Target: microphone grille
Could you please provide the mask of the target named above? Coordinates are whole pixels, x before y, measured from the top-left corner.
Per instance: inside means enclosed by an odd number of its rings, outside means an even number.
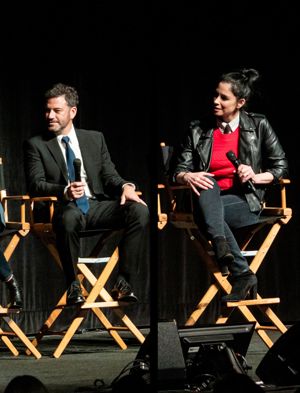
[[[231,150],[227,152],[226,155],[229,160],[235,160],[236,158],[236,157],[233,151],[231,151]]]
[[[73,165],[78,166],[82,165],[81,164],[81,160],[79,158],[75,158],[73,161]]]

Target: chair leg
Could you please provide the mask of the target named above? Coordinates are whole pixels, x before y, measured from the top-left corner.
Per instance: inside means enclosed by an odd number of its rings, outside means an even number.
[[[4,252],[4,255],[7,261],[9,261],[16,248],[20,241],[22,237],[26,236],[29,232],[29,230],[20,230],[15,234],[13,235],[8,244]]]
[[[116,327],[113,326],[107,318],[100,308],[92,308],[92,310],[96,316],[100,321],[103,325],[110,335],[112,337],[122,350],[123,350],[127,349],[127,345],[118,333]]]
[[[18,356],[19,354],[19,352],[12,342],[3,330],[0,327],[0,333],[1,339],[6,346],[11,352],[14,356]]]
[[[1,317],[4,321],[9,327],[12,332],[13,336],[18,337],[25,346],[26,347],[26,351],[30,351],[37,359],[41,359],[41,354],[34,346],[22,330],[12,318],[8,315],[8,311],[4,313],[4,310],[0,305]],[[4,251],[4,255],[8,263],[20,241],[23,237],[27,236],[29,232],[29,228],[27,229],[19,229],[11,238],[9,242]],[[6,334],[1,328],[0,333],[2,342],[4,343],[14,356],[18,356],[19,352],[12,342]]]
[[[191,235],[191,231],[187,230],[189,237],[192,240],[198,251],[200,258],[204,261],[214,280],[214,283],[210,285],[206,292],[199,302],[196,307],[187,320],[185,324],[187,326],[191,326],[195,325],[213,299],[220,290],[228,294],[231,290],[231,286],[227,278],[222,276],[214,260],[207,252],[207,247],[204,246],[202,241]],[[257,333],[269,349],[273,344],[273,342],[267,333],[268,328],[261,325],[250,310],[249,306],[257,306],[261,311],[273,324],[273,329],[277,330],[282,333],[285,333],[287,329],[278,317],[267,304],[263,305],[261,301],[269,301],[271,304],[275,302],[275,299],[263,299],[258,295],[257,301],[253,299],[251,304],[243,305],[242,302],[237,302],[233,308],[223,307],[223,311],[221,315],[217,317],[216,324],[226,324],[229,318],[234,309],[238,309],[239,311],[247,321],[255,323],[255,329]],[[268,234],[252,261],[250,265],[251,270],[255,273],[259,268],[266,254],[276,237],[281,226],[280,224],[276,223],[272,225],[272,226]],[[251,239],[245,242],[244,248],[248,245]]]
[[[193,326],[201,316],[204,312],[213,299],[217,294],[219,290],[219,287],[215,284],[211,284],[209,288],[201,299],[197,305],[195,309],[191,314],[188,319],[185,323],[185,326]]]
[[[53,354],[54,358],[59,358],[71,339],[74,335],[84,319],[85,319],[87,312],[88,311],[82,310],[81,309],[80,315],[75,318],[72,322],[60,343],[55,350]]]
[[[55,322],[63,310],[63,307],[66,303],[66,290],[65,292],[62,296],[53,310],[47,319],[44,323],[40,330],[32,341],[32,346],[37,347],[45,335],[49,332],[51,327]],[[31,351],[27,348],[26,353],[27,355],[31,355],[32,351]]]
[[[38,359],[41,358],[41,354],[40,353],[34,346],[28,338],[24,333],[19,327],[11,318],[3,316],[3,319],[18,338],[21,340],[28,350],[30,350],[33,355]],[[9,348],[10,350],[12,349],[10,348]]]
[[[105,273],[104,270],[97,281],[97,279],[86,265],[87,264],[78,264],[78,267],[88,281],[89,281],[93,288],[86,300],[86,304],[82,308],[91,307],[95,314],[97,315],[97,308],[93,306],[93,301],[99,296],[104,301],[104,305],[102,305],[99,303],[94,303],[95,306],[105,306],[106,302],[111,304],[113,312],[120,318],[129,331],[142,343],[144,342],[145,338],[123,311],[119,307],[118,302],[114,302],[111,296],[106,290],[104,286],[107,280],[115,266],[116,261],[112,260],[112,264]],[[110,326],[109,331],[114,331]],[[120,340],[120,336],[117,334],[118,340]],[[113,256],[116,257],[117,255]]]
[[[270,307],[267,307],[263,312],[273,323],[282,334],[284,334],[287,330],[287,328],[273,311]]]
[[[54,358],[59,358],[67,346],[81,324],[85,319],[88,311],[91,310],[122,350],[128,347],[118,332],[124,330],[129,331],[142,343],[145,339],[140,331],[120,308],[120,304],[111,297],[104,287],[116,266],[119,258],[118,251],[118,247],[116,247],[112,255],[108,258],[98,258],[94,255],[99,255],[99,251],[103,246],[104,242],[108,240],[112,234],[107,233],[103,242],[102,238],[96,245],[88,258],[80,258],[77,266],[80,272],[78,276],[86,299],[84,303],[78,309],[73,319],[66,332],[63,333],[63,337],[56,348],[53,354]],[[37,347],[40,342],[45,335],[50,333],[50,329],[62,312],[66,303],[66,294],[65,292],[55,307],[32,342],[33,347]],[[56,247],[55,240],[52,234],[45,231],[38,231],[37,229],[36,233],[42,242],[47,248],[57,264],[62,267]],[[113,326],[103,312],[101,308],[111,308],[123,323],[125,327]],[[94,276],[91,270],[87,267],[87,263],[106,263],[98,278]],[[83,280],[87,280],[92,286],[91,290],[87,291],[83,284]],[[102,302],[96,301],[99,296]],[[27,354],[32,353],[28,349]]]

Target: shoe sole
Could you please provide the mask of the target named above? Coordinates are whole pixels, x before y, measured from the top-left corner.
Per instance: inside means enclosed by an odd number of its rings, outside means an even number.
[[[66,305],[68,306],[82,304],[86,301],[84,299],[80,301],[67,301]]]
[[[136,296],[132,295],[127,295],[123,296],[117,299],[118,302],[124,304],[133,304],[138,302],[138,298]]]

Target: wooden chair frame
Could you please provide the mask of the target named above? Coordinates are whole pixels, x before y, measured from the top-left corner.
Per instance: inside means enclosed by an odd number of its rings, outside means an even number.
[[[51,313],[32,342],[35,347],[37,346],[45,335],[54,334],[61,334],[63,337],[53,353],[54,358],[59,358],[82,323],[85,319],[89,310],[93,312],[101,323],[122,350],[127,349],[127,345],[119,334],[120,331],[129,331],[140,343],[144,342],[145,338],[140,331],[124,312],[121,305],[118,301],[114,301],[105,288],[107,282],[118,262],[118,248],[117,246],[110,257],[98,258],[99,253],[105,244],[116,231],[106,230],[100,230],[98,231],[88,231],[82,232],[82,237],[89,236],[89,234],[101,233],[101,236],[88,257],[84,258],[79,258],[78,267],[80,271],[79,278],[85,298],[85,302],[77,308],[75,315],[66,331],[62,332],[52,332],[51,328],[66,306],[66,299],[67,291],[64,292]],[[60,268],[62,267],[58,252],[56,246],[55,235],[53,231],[51,222],[54,211],[54,205],[57,200],[56,197],[38,197],[31,199],[31,228],[33,232],[41,241],[49,251],[53,258]],[[35,223],[33,215],[33,210],[35,202],[49,202],[50,222],[46,223]],[[108,319],[102,309],[111,308],[121,322],[123,326],[113,326]],[[101,264],[105,266],[97,278],[88,266],[92,264]],[[85,279],[91,286],[91,290],[88,292],[84,285]],[[30,354],[29,350],[26,354]]]
[[[170,210],[168,213],[168,222],[177,228],[184,229],[189,238],[196,247],[201,260],[205,263],[212,277],[212,281],[208,288],[185,323],[186,326],[194,326],[212,301],[220,291],[230,294],[232,288],[228,278],[221,275],[214,257],[211,245],[200,232],[198,227],[194,221],[191,202],[191,210],[188,212],[178,210],[176,193],[184,190],[191,195],[191,190],[186,186],[171,186],[166,177],[166,183],[159,186],[159,191],[165,189],[167,197],[169,201]],[[249,268],[255,273],[258,271],[267,253],[283,225],[287,224],[292,216],[292,210],[286,206],[286,185],[291,182],[287,179],[282,179],[279,184],[280,190],[280,207],[272,207],[264,206],[262,215],[267,218],[257,225],[251,227],[240,248],[246,257],[253,257]],[[278,297],[272,298],[263,298],[258,294],[257,299],[251,300],[245,300],[237,302],[227,302],[225,307],[221,311],[225,314],[219,316],[216,321],[217,325],[226,323],[233,309],[238,309],[248,322],[255,322],[255,329],[265,344],[270,348],[274,344],[267,332],[269,330],[277,330],[283,334],[287,331],[286,327],[270,307],[273,304],[277,304],[281,301]],[[247,250],[253,238],[263,227],[268,227],[268,232],[258,250]],[[263,326],[249,309],[254,306],[257,307],[268,320],[274,325],[270,326]],[[161,202],[159,197],[159,207]],[[162,143],[162,147],[166,146]]]
[[[12,256],[20,241],[28,235],[30,231],[30,224],[27,218],[30,198],[26,195],[20,195],[8,196],[5,187],[2,157],[0,160],[0,201],[2,204],[4,210],[4,214],[6,225],[6,229],[0,236],[9,238],[9,241],[4,250],[4,255],[8,263]],[[26,335],[13,319],[12,316],[21,312],[20,310],[7,308],[0,305],[0,317],[10,329],[10,331],[5,331],[0,328],[0,338],[1,340],[11,352],[14,356],[18,356],[19,352],[9,337],[17,337],[25,346],[29,351],[30,349],[38,360],[41,356],[40,352],[34,347],[29,339]],[[9,208],[12,203],[17,207],[18,222],[10,220]]]

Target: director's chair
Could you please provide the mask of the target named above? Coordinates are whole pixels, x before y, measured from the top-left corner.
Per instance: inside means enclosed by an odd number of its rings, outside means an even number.
[[[165,189],[168,201],[168,222],[176,228],[184,230],[196,248],[200,258],[206,265],[211,277],[211,282],[208,288],[185,323],[186,326],[193,326],[200,318],[219,292],[230,293],[232,287],[227,277],[222,276],[217,264],[211,244],[200,231],[194,220],[193,214],[192,193],[188,186],[180,185],[170,185],[168,178],[168,165],[173,148],[162,143],[161,145],[163,160],[166,172],[165,183],[159,187],[159,190]],[[281,228],[288,223],[292,216],[292,210],[286,206],[286,185],[291,182],[287,179],[282,179],[279,184],[280,192],[280,201],[279,206],[275,207],[264,206],[259,223],[239,230],[243,236],[240,236],[240,246],[243,253],[248,259],[253,258],[249,261],[250,269],[255,273],[258,271],[268,251],[272,245]],[[221,310],[221,314],[216,321],[217,324],[225,324],[234,309],[239,310],[246,320],[250,322],[255,322],[255,329],[260,337],[268,347],[272,346],[273,342],[267,332],[269,330],[276,330],[283,334],[287,331],[286,327],[270,307],[271,305],[280,303],[280,297],[268,298],[263,298],[258,294],[256,299],[244,300],[237,302],[227,302]],[[261,324],[251,310],[252,307],[256,307],[273,324],[270,326],[265,326]],[[267,232],[262,242],[258,235],[261,234],[263,228]],[[257,246],[256,250],[252,249],[253,245]]]
[[[122,350],[127,349],[127,345],[119,333],[121,331],[129,331],[142,344],[145,338],[140,331],[124,312],[122,308],[122,304],[113,300],[111,296],[105,288],[106,284],[118,262],[118,247],[116,246],[112,254],[108,257],[99,257],[100,252],[104,246],[118,231],[103,229],[97,230],[86,230],[80,232],[80,238],[82,239],[96,235],[100,237],[87,257],[79,258],[77,265],[80,273],[78,277],[81,284],[85,301],[83,304],[76,306],[76,311],[67,329],[59,332],[51,330],[58,318],[66,307],[66,303],[67,291],[64,292],[51,313],[43,325],[33,341],[33,345],[37,346],[45,335],[54,334],[62,335],[62,339],[52,355],[56,358],[59,358],[80,326],[86,318],[88,311],[92,311],[100,322],[119,346]],[[52,229],[52,219],[54,211],[54,205],[57,201],[56,197],[37,197],[31,199],[31,231],[38,237],[48,250],[56,263],[62,269],[62,266],[56,246],[55,232]],[[39,203],[47,203],[49,208],[49,222],[35,222],[34,213],[34,205]],[[102,309],[112,309],[114,313],[122,324],[121,326],[113,326]],[[99,276],[94,275],[91,266],[102,266],[101,272]],[[26,352],[30,355],[30,350]]]
[[[0,235],[1,240],[5,239],[4,242],[6,243],[4,251],[4,255],[8,263],[9,263],[12,256],[20,241],[27,236],[30,230],[30,224],[26,220],[26,214],[29,204],[29,197],[25,195],[8,196],[6,190],[4,176],[3,162],[0,156],[0,201],[3,207],[6,226],[4,230]],[[18,309],[11,309],[0,305],[0,317],[10,329],[8,332],[0,328],[0,336],[1,340],[11,352],[14,356],[18,356],[19,352],[9,337],[17,337],[25,346],[29,350],[31,351],[38,360],[41,356],[40,352],[34,347],[29,339],[23,331],[14,320],[13,316],[17,315],[22,311]],[[17,221],[11,219],[12,214],[10,214],[12,207],[16,210]]]

